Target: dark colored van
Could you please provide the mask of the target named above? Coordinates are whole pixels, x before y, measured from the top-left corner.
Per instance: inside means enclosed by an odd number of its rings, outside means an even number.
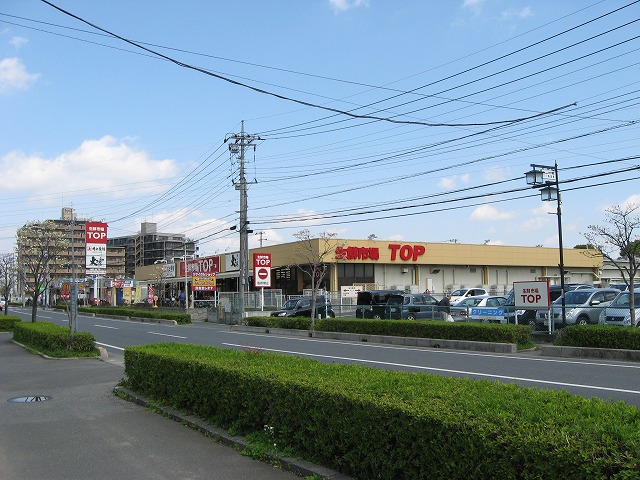
[[[311,303],[312,297],[310,296],[293,298],[285,302],[281,309],[271,313],[271,316],[286,317],[311,317],[312,308]],[[326,300],[324,296],[317,296],[316,299],[315,312],[316,310],[315,318],[334,318],[335,314],[330,303]]]
[[[357,293],[357,299],[356,318],[386,318],[385,313],[385,307],[391,295],[400,295],[404,294],[404,291],[398,290],[370,290],[366,291],[362,291]]]

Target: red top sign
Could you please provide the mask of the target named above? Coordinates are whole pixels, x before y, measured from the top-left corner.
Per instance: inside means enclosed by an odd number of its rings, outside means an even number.
[[[90,244],[107,244],[107,224],[100,222],[86,222],[85,227],[85,243]]]
[[[253,256],[254,283],[254,287],[258,288],[271,287],[271,254],[265,253],[254,253]]]

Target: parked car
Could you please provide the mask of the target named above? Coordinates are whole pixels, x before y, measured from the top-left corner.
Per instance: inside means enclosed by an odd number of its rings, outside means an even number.
[[[450,299],[451,305],[456,305],[460,301],[465,298],[476,296],[485,296],[489,294],[485,289],[481,288],[463,288],[455,290],[451,293],[451,297]]]
[[[474,297],[469,297],[462,300],[450,309],[450,313],[454,320],[455,321],[481,321],[483,320],[471,318],[473,308],[484,308],[491,309],[503,307],[507,301],[507,296],[476,296]],[[501,320],[504,321],[504,315]]]
[[[613,284],[609,284],[609,288],[614,288],[620,291],[628,291],[628,285],[625,283],[611,283]],[[640,291],[640,283],[634,283],[634,292],[636,291]]]
[[[310,317],[312,310],[311,302],[312,298],[311,296],[307,296],[303,297],[293,298],[285,302],[281,309],[271,313],[271,316],[286,317]],[[315,312],[316,310],[315,318],[325,318],[329,317],[334,318],[335,314],[330,303],[326,300],[324,296],[317,296],[316,299]]]
[[[612,302],[619,293],[618,290],[611,288],[602,289],[596,288],[590,288],[586,289],[577,289],[565,293],[565,309],[566,325],[577,325],[595,324],[599,322],[599,317],[602,310]],[[559,298],[553,301],[551,308],[551,313],[555,326],[562,325],[562,299]],[[550,312],[542,310],[538,310],[536,318],[537,322],[548,326],[549,322],[548,317]]]
[[[402,319],[413,320],[441,320],[440,309],[437,299],[429,294],[393,294],[389,296],[387,304],[385,308],[385,317],[375,317],[376,318]]]
[[[358,292],[357,299],[356,318],[385,318],[385,307],[390,296],[394,294],[404,294],[403,290],[369,290]]]
[[[632,323],[629,307],[630,308],[630,292],[620,292],[612,302],[608,306],[604,308],[600,314],[599,319],[600,324],[627,326],[633,326],[640,327],[640,292],[634,292],[635,319]]]
[[[561,297],[562,285],[552,285],[549,287],[550,301],[552,302]],[[594,288],[591,284],[591,286],[584,284],[566,283],[564,286],[565,296],[567,292],[576,290]]]

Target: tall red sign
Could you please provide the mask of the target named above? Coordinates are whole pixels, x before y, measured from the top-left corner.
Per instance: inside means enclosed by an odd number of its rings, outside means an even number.
[[[253,259],[254,287],[259,288],[271,288],[271,254],[267,253],[253,253]]]
[[[107,224],[100,222],[86,222],[85,227],[85,235],[86,253],[85,259],[86,275],[104,276],[106,274],[107,258]]]

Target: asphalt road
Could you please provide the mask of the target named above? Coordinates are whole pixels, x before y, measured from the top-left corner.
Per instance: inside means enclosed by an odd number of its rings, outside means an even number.
[[[626,402],[640,407],[640,363],[579,359],[541,357],[538,352],[524,352],[510,355],[481,353],[430,348],[421,348],[350,342],[235,331],[230,326],[210,323],[196,323],[192,325],[178,326],[101,318],[97,317],[78,316],[79,330],[92,332],[97,342],[108,350],[112,362],[122,363],[124,347],[149,343],[176,342],[199,344],[240,349],[255,348],[276,352],[310,357],[323,362],[355,363],[380,368],[430,373],[446,376],[462,376],[477,379],[517,383],[524,386],[545,389],[564,389],[574,394]],[[50,309],[38,312],[38,319],[66,326],[67,315]],[[29,318],[30,310],[17,308],[10,313]]]

